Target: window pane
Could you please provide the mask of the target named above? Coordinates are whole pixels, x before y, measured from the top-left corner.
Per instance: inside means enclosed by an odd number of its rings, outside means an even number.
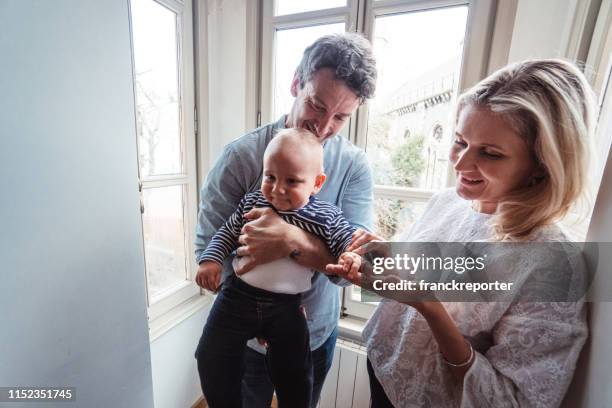
[[[276,30],[276,47],[274,61],[274,83],[273,87],[274,91],[274,118],[277,119],[281,115],[289,112],[294,100],[290,92],[290,87],[295,71],[301,60],[304,49],[311,44],[318,38],[324,35],[332,33],[340,33],[345,31],[345,23],[336,23],[299,28],[295,29]]]
[[[349,289],[349,293],[350,297],[351,300],[357,302],[361,302],[362,300],[361,296],[362,288],[356,285],[351,285]],[[364,303],[378,304],[380,302],[368,302],[364,301]]]
[[[133,31],[136,92],[137,125],[140,167],[142,176],[182,173],[179,92],[177,14],[152,0],[131,0]]]
[[[322,9],[326,9],[346,6],[346,0],[311,0],[307,1],[301,0],[275,0],[275,15],[282,15],[298,13]]]
[[[448,168],[448,155],[451,141],[450,116],[457,90],[467,15],[467,6],[456,7],[378,17],[375,21],[373,45],[379,71],[376,98],[371,102],[367,134],[367,152],[373,166],[375,184],[434,189],[445,187]]]
[[[397,199],[380,198],[376,198],[374,202],[376,222],[376,233],[387,240],[392,240],[397,239],[400,234],[408,232],[411,226],[422,214],[426,206],[426,202],[409,201],[405,201]]]
[[[143,198],[145,211],[143,215],[143,224],[145,248],[145,256],[149,295],[153,297],[187,279],[185,242],[183,200],[184,193],[182,185],[147,189],[143,190]]]

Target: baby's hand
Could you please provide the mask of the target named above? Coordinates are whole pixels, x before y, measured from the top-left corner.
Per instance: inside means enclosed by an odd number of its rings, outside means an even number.
[[[203,288],[213,292],[217,292],[219,288],[220,282],[220,277],[222,269],[221,265],[215,262],[209,261],[202,261],[199,265],[197,274],[195,280],[198,285]]]
[[[332,274],[336,274],[355,284],[359,284],[361,274],[359,272],[362,262],[361,256],[352,252],[345,252],[340,255],[337,264],[328,264],[326,267],[326,271]]]

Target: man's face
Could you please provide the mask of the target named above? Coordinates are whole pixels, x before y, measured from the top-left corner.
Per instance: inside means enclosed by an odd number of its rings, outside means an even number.
[[[333,71],[328,68],[322,68],[315,73],[310,81],[300,88],[298,78],[294,77],[291,87],[291,93],[296,98],[286,121],[286,126],[304,128],[314,133],[321,143],[338,133],[348,121],[350,117],[359,105],[359,99],[356,93],[346,85],[343,81],[335,79]]]

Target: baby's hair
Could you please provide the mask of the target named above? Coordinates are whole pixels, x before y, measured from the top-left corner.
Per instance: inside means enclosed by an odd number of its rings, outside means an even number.
[[[286,128],[278,131],[267,146],[264,154],[264,158],[281,149],[290,149],[295,151],[296,157],[306,157],[310,160],[320,160],[321,172],[323,172],[323,146],[312,132],[302,128]]]

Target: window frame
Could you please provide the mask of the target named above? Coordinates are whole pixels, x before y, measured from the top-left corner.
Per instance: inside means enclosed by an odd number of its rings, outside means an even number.
[[[264,1],[262,15],[261,96],[260,104],[263,123],[278,119],[271,116],[274,110],[273,101],[275,41],[275,30],[305,27],[320,24],[345,22],[347,32],[360,32],[371,41],[375,18],[380,16],[464,5],[468,6],[468,13],[463,54],[459,79],[459,93],[486,76],[488,72],[497,0],[347,0],[347,6],[286,15],[274,16],[274,1]],[[396,199],[412,202],[427,202],[436,191],[414,188],[374,185],[374,197]],[[356,145],[366,150],[368,105],[364,104],[358,108],[348,124],[348,138]],[[351,299],[351,286],[342,289],[343,314],[367,319],[371,314],[375,305],[358,302]],[[447,186],[455,185],[454,174],[451,167],[447,175]]]
[[[593,169],[595,176],[590,179],[591,184],[589,185],[592,207],[603,180],[605,167],[609,157],[612,144],[612,2],[602,2],[596,19],[588,52],[586,66],[590,68],[593,72],[585,72],[596,94],[598,113],[594,144],[596,148],[594,160],[596,164]],[[591,207],[589,213],[583,221],[580,232],[586,237],[595,208]]]
[[[345,23],[345,31],[356,31],[357,25],[358,0],[347,0],[347,6],[285,15],[274,16],[274,0],[263,1],[262,19],[261,66],[260,116],[263,123],[269,123],[279,119],[273,117],[274,107],[273,89],[275,73],[274,68],[274,59],[276,48],[276,31],[279,30],[300,28],[326,24]]]
[[[196,124],[195,99],[193,10],[191,1],[165,0],[150,0],[176,14],[179,119],[182,172],[178,174],[167,175],[143,176],[138,165],[139,187],[142,202],[142,193],[147,189],[174,186],[181,186],[183,190],[183,221],[186,279],[154,297],[149,293],[146,266],[145,261],[145,282],[150,334],[150,341],[154,340],[162,334],[196,311],[206,302],[201,290],[195,283],[196,266],[194,256],[195,247],[194,242],[198,205],[198,195],[196,153]],[[128,7],[130,26],[130,43],[132,59],[132,70],[134,81],[134,101],[137,102],[131,4],[128,0]],[[141,217],[144,212],[144,207],[141,203]],[[143,231],[143,249],[145,248]],[[136,121],[136,111],[134,115]]]
[[[599,110],[597,123],[598,127],[595,139],[595,146],[603,145],[608,147],[608,149],[597,149],[599,164],[597,186],[599,186],[600,178],[604,169],[612,136],[605,131],[601,125],[612,113],[611,109],[612,99],[612,4],[609,2],[602,2],[595,24],[586,61],[586,66],[593,70],[590,72],[586,72],[587,76],[597,96],[597,106]]]
[[[559,222],[564,231],[573,241],[586,241],[593,214],[595,197],[600,189],[604,170],[612,141],[612,136],[610,132],[612,128],[612,86],[612,4],[608,2],[600,2],[593,0],[586,0],[578,5],[574,19],[568,33],[566,54],[568,58],[578,61],[586,60],[584,74],[591,85],[597,98],[597,107],[596,127],[593,144],[595,151],[591,152],[590,170],[595,176],[590,178],[587,188],[587,201],[580,202],[570,209],[569,213]]]

